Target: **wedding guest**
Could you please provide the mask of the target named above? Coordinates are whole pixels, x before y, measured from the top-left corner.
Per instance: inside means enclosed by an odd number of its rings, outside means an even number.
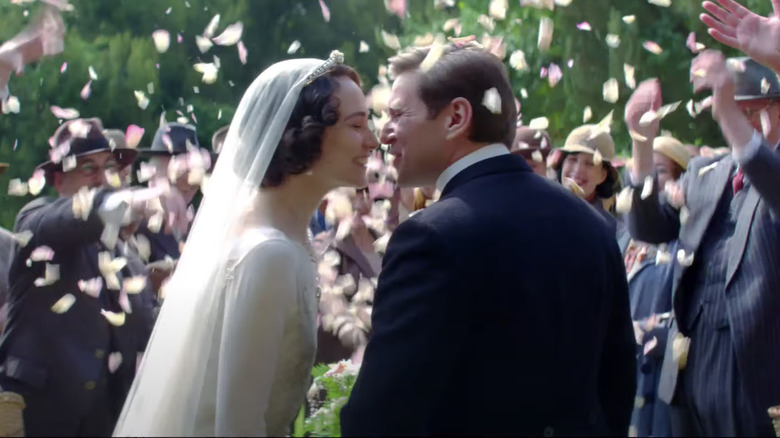
[[[516,129],[514,141],[510,150],[514,154],[522,156],[535,173],[543,177],[547,177],[546,161],[552,149],[552,141],[546,130],[539,130],[521,126]]]
[[[671,436],[669,405],[658,399],[657,393],[668,333],[668,314],[671,310],[673,275],[672,255],[676,255],[677,241],[670,241],[657,246],[634,239],[626,232],[618,240],[623,252],[629,288],[629,300],[637,338],[637,396],[632,421],[633,436],[646,437]],[[667,187],[667,183],[675,183],[684,172],[687,167],[690,156],[683,144],[673,137],[659,136],[653,142],[654,172],[660,187]],[[669,198],[675,194],[666,192],[665,196]]]
[[[673,302],[675,319],[671,325],[658,393],[659,398],[672,406],[672,434],[676,436],[773,436],[773,429],[766,409],[780,404],[780,379],[773,370],[780,368],[780,322],[778,318],[780,275],[774,262],[780,255],[780,238],[776,218],[780,211],[780,193],[777,189],[780,167],[777,145],[780,140],[780,84],[775,73],[752,59],[742,58],[729,60],[730,64],[745,66],[731,69],[721,52],[707,50],[696,57],[690,68],[695,93],[708,88],[713,94],[712,114],[731,149],[731,153],[711,158],[698,157],[691,161],[679,184],[684,197],[684,211],[679,211],[663,199],[657,177],[652,176],[652,143],[657,131],[657,121],[646,125],[639,122],[644,113],[661,105],[661,91],[657,79],[642,83],[626,106],[627,127],[639,133],[646,141],[634,141],[633,206],[628,216],[632,237],[652,244],[679,239],[674,263]],[[642,189],[648,176],[654,181],[651,193]],[[720,1],[728,8],[750,12],[735,3]],[[760,47],[768,44],[777,49],[778,41],[753,41]],[[761,113],[767,113],[768,125],[762,127]],[[738,14],[732,17],[735,23],[741,21]]]
[[[190,206],[199,190],[202,177],[210,167],[211,156],[206,149],[200,147],[195,127],[173,122],[161,125],[156,133],[150,148],[146,149],[138,149],[142,157],[147,157],[156,170],[156,175],[167,176],[172,188],[180,193]],[[179,259],[186,236],[169,234],[146,222],[140,225],[138,233],[146,238],[150,245],[150,253],[149,262],[160,262],[167,259],[175,261]],[[201,177],[193,180],[193,176]],[[194,164],[192,158],[196,159]]]
[[[615,158],[615,147],[614,142],[610,134],[604,130],[599,130],[597,125],[583,125],[573,130],[567,138],[556,161],[550,166],[555,170],[557,181],[572,190],[593,207],[607,223],[614,232],[618,232],[618,223],[614,216],[606,209],[603,201],[613,196],[616,183],[619,177],[616,168],[609,162]]]
[[[33,234],[26,246],[16,248],[9,274],[9,317],[0,342],[0,385],[4,390],[20,394],[25,400],[24,420],[27,436],[109,436],[135,373],[137,355],[143,352],[152,329],[150,290],[143,287],[144,272],[134,260],[116,258],[129,256],[116,244],[120,227],[135,221],[147,213],[146,199],[160,194],[165,213],[178,220],[176,226],[183,226],[184,202],[169,195],[147,190],[121,191],[108,184],[120,169],[131,165],[136,156],[135,150],[111,148],[98,119],[75,119],[62,124],[52,138],[56,149],[69,150],[61,161],[48,161],[38,166],[60,196],[55,198],[43,197],[26,204],[17,217],[14,232]]]
[[[0,228],[0,333],[7,320],[8,275],[10,267],[11,261],[13,255],[15,242],[13,234],[4,228]],[[0,163],[0,176],[8,169],[8,163]]]

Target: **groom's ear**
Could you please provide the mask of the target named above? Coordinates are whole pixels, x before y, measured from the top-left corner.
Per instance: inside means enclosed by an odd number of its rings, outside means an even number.
[[[451,101],[449,105],[445,107],[442,111],[444,118],[446,137],[449,140],[467,134],[471,127],[473,115],[473,109],[470,103],[466,98],[458,97]]]

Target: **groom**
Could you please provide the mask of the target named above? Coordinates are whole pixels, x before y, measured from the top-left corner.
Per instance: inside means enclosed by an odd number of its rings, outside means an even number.
[[[428,49],[416,49],[390,59],[390,69],[395,78],[389,102],[389,119],[381,134],[381,142],[390,145],[402,187],[434,185],[442,192],[440,200],[401,224],[391,238],[376,293],[372,319],[374,334],[368,345],[357,382],[341,415],[342,435],[626,435],[635,393],[635,349],[623,263],[615,240],[604,221],[584,202],[533,173],[522,157],[509,154],[515,130],[516,109],[505,67],[495,56],[471,44],[450,45],[430,69],[420,68]]]

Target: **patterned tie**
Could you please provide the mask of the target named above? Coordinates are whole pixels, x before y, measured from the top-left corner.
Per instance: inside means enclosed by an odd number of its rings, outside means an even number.
[[[732,183],[734,194],[737,194],[744,186],[744,173],[742,167],[740,166],[734,178],[733,177]]]

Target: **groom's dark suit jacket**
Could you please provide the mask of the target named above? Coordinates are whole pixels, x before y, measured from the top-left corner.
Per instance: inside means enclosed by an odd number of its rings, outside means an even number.
[[[439,201],[401,224],[391,238],[376,293],[372,319],[374,332],[367,349],[358,380],[340,418],[344,436],[465,434],[494,435],[626,435],[635,393],[635,344],[630,317],[624,265],[616,241],[604,220],[589,206],[560,187],[533,174],[521,157],[505,155],[478,162],[457,175],[445,188]]]

